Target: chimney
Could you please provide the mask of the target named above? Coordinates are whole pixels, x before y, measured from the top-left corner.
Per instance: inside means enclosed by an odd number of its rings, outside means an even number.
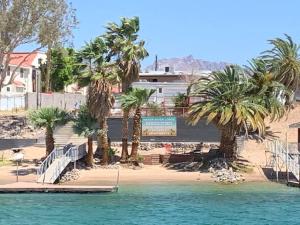
[[[158,58],[156,54],[155,56],[155,71],[159,70],[158,69]]]

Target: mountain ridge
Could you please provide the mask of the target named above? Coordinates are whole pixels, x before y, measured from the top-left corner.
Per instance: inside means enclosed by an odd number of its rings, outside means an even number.
[[[214,71],[222,70],[228,65],[230,65],[230,63],[224,62],[216,62],[200,59],[195,58],[191,55],[187,55],[189,56],[181,57],[163,58],[158,60],[158,69],[159,71],[163,71],[165,67],[169,67],[176,71],[182,71],[189,72],[205,70]],[[151,71],[155,70],[155,62],[153,62],[153,64],[146,67],[144,71]]]

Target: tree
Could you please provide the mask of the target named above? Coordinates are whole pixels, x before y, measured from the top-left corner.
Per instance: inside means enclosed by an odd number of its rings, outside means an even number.
[[[176,96],[172,99],[175,107],[183,108],[184,107],[188,107],[188,96],[184,93],[178,93],[177,96]]]
[[[114,102],[114,97],[112,93],[112,85],[118,81],[118,74],[117,69],[114,64],[113,64],[108,61],[106,56],[107,52],[107,47],[104,42],[102,38],[98,37],[89,43],[78,53],[78,57],[80,60],[80,72],[77,78],[79,85],[84,86],[89,85],[88,93],[87,106],[92,117],[96,118],[99,124],[100,130],[98,137],[103,153],[102,164],[108,164],[108,147],[109,149],[107,131],[108,133],[107,122],[107,118],[109,115]]]
[[[78,73],[75,70],[77,69],[76,64],[76,53],[74,49],[70,48],[57,47],[51,49],[51,55],[52,63],[51,61],[50,82],[50,89],[53,91],[63,91],[65,86],[70,85],[73,81],[73,77],[74,73]],[[40,64],[43,91],[46,91],[47,73],[47,67],[48,61],[41,65]]]
[[[285,35],[286,39],[276,38],[268,42],[274,47],[270,50],[266,51],[262,53],[261,58],[265,61],[267,65],[269,70],[273,73],[277,81],[278,81],[294,92],[298,89],[299,85],[300,75],[300,67],[299,46],[292,39],[289,35]]]
[[[244,73],[242,69],[236,66],[229,66],[223,71],[217,72],[213,72],[209,78],[201,78],[190,86],[190,96],[195,96],[203,98],[205,100],[193,103],[189,109],[189,122],[194,125],[202,118],[206,119],[208,123],[212,122],[219,128],[221,132],[220,149],[228,159],[234,157],[235,147],[235,137],[243,130],[248,134],[248,129],[257,130],[259,135],[263,135],[265,132],[265,127],[264,118],[268,115],[268,111],[262,103],[260,96],[254,93],[256,86]]]
[[[255,86],[251,94],[259,96],[261,102],[268,111],[271,121],[280,119],[284,116],[286,111],[289,110],[289,105],[285,103],[287,98],[289,99],[291,95],[291,91],[281,83],[276,80],[276,76],[269,70],[268,66],[264,60],[260,58],[250,60],[250,65],[246,67],[246,71],[250,78],[250,80]]]
[[[63,0],[3,0],[0,4],[0,63],[1,67],[0,74],[0,92],[3,87],[11,84],[14,80],[16,75],[15,73],[22,63],[28,58],[30,54],[19,63],[12,72],[9,80],[5,82],[6,75],[8,70],[9,64],[12,59],[11,55],[15,49],[24,45],[34,44],[32,45],[37,47],[30,52],[32,53],[46,46],[51,41],[55,43],[68,35],[71,30],[75,16],[73,8]]]
[[[46,108],[41,108],[30,112],[29,115],[29,119],[32,124],[36,127],[41,128],[46,128],[46,155],[50,154],[54,148],[54,141],[53,132],[55,128],[59,125],[63,125],[69,120],[69,116],[65,111],[61,110],[58,108],[48,107],[44,107]]]
[[[148,102],[148,101],[151,96],[156,90],[152,89],[147,89],[133,88],[121,97],[121,104],[123,109],[127,111],[134,110],[135,110],[135,113],[133,119],[133,124],[132,145],[132,149],[130,157],[132,161],[137,161],[137,156],[138,148],[140,143],[141,129],[141,107]]]
[[[121,71],[120,76],[122,83],[122,92],[125,93],[134,81],[137,81],[139,77],[140,65],[140,61],[147,57],[148,53],[144,47],[145,43],[143,40],[138,40],[139,37],[138,34],[140,28],[139,23],[139,17],[134,17],[132,18],[121,18],[121,21],[120,25],[113,23],[109,23],[106,27],[107,30],[104,36],[106,43],[110,50],[109,50],[108,58],[115,58],[116,62],[119,67]],[[121,160],[126,161],[128,157],[128,124],[129,114],[126,110],[123,112],[122,129],[122,151]]]
[[[86,162],[88,166],[93,166],[94,162],[93,157],[93,136],[98,133],[99,130],[96,125],[97,120],[93,118],[89,112],[87,106],[81,106],[77,117],[75,121],[74,129],[77,134],[79,135],[83,135],[88,139],[87,143],[88,147],[88,153],[86,158]]]

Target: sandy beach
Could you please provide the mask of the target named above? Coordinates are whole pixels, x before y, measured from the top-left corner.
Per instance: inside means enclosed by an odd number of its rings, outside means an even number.
[[[163,182],[214,182],[214,178],[212,178],[212,174],[207,172],[202,173],[200,172],[182,172],[167,168],[161,165],[144,165],[144,168],[134,169],[119,166],[119,184],[128,183],[140,183]],[[64,184],[77,185],[115,185],[117,181],[118,169],[92,168],[94,169],[80,169],[80,177],[78,180],[64,183]],[[25,161],[19,166],[19,181],[24,182],[36,182],[36,174],[35,172],[36,166],[35,162],[44,156],[45,152],[44,148],[30,147],[24,149]],[[266,162],[263,160],[264,152],[258,150],[256,151],[245,151],[246,156],[253,160],[252,164],[254,165],[252,173],[244,173],[243,175],[247,181],[267,181],[260,168]],[[6,184],[16,182],[16,166],[15,164],[0,166],[0,184]],[[5,158],[9,159],[12,154],[10,150],[0,152]],[[153,149],[155,153],[162,151],[161,149]],[[263,154],[258,154],[262,157],[257,157],[257,153],[262,152]]]

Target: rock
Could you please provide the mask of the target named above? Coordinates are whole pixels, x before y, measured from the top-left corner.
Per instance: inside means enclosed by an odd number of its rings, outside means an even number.
[[[230,183],[236,183],[241,182],[245,180],[242,175],[241,175],[236,172],[234,172],[232,167],[228,167],[228,165],[225,159],[221,158],[217,158],[215,159],[210,161],[210,166],[208,170],[208,172],[212,173],[212,178],[215,178],[215,182]]]

